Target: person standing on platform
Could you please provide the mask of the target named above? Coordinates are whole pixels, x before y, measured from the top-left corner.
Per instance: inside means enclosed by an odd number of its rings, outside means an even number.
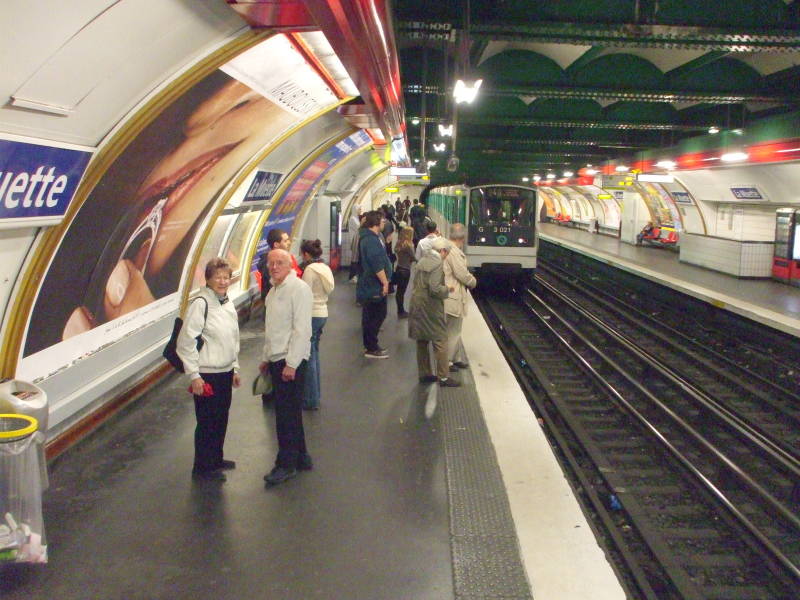
[[[389,281],[392,275],[392,267],[385,249],[381,232],[383,217],[381,211],[370,211],[365,214],[364,224],[360,231],[359,252],[361,271],[357,286],[357,300],[362,304],[362,334],[365,350],[364,357],[381,359],[388,358],[388,353],[378,344],[378,333],[387,313],[387,297],[389,290]]]
[[[450,387],[458,387],[461,383],[448,377],[449,369],[447,353],[447,333],[444,306],[444,300],[449,294],[444,279],[443,260],[448,256],[450,241],[440,237],[433,241],[431,249],[419,261],[416,269],[409,321],[409,337],[417,341],[417,357],[419,381],[423,383],[430,383],[438,381],[441,386]],[[436,369],[436,375],[431,373],[429,343],[433,346]]]
[[[434,221],[429,219],[425,222],[424,226],[426,233],[425,237],[419,240],[418,244],[416,245],[415,256],[417,261],[420,261],[422,257],[431,247],[432,242],[439,237],[438,226]]]
[[[360,274],[359,253],[358,247],[359,241],[360,229],[363,223],[363,217],[361,214],[357,215],[351,214],[348,226],[348,230],[350,235],[350,241],[351,255],[348,278],[351,283],[357,283],[359,272]]]
[[[409,222],[414,231],[414,246],[416,247],[420,240],[426,236],[427,232],[425,224],[428,219],[427,212],[424,205],[420,204],[418,199],[415,199],[413,205],[409,210],[408,214]]]
[[[290,253],[291,243],[291,239],[288,233],[278,228],[269,230],[267,237],[268,249],[264,253],[259,261],[258,266],[262,276],[261,297],[263,302],[270,288],[270,276],[267,264],[267,257],[270,250],[275,249],[282,249]],[[292,266],[298,277],[302,277],[302,272],[294,256],[290,254]]]
[[[448,361],[453,364],[450,370],[465,369],[469,366],[465,356],[458,356],[459,351],[464,354],[460,344],[463,319],[466,314],[469,295],[468,289],[474,288],[477,282],[474,276],[469,272],[463,248],[466,237],[466,230],[463,224],[455,223],[450,227],[450,236],[451,248],[444,262],[445,283],[449,291],[449,295],[444,302],[446,318],[448,346]]]
[[[225,481],[226,477],[222,471],[235,468],[235,461],[223,459],[223,450],[232,395],[232,388],[240,385],[238,357],[239,341],[238,314],[226,294],[231,281],[232,270],[229,264],[221,258],[212,258],[205,267],[206,286],[201,288],[199,296],[191,302],[177,340],[177,351],[191,384],[197,422],[194,438],[195,453],[192,474],[194,479]],[[197,336],[201,336],[204,341],[202,348],[197,349]]]
[[[327,300],[335,285],[332,271],[322,260],[322,249],[321,240],[304,240],[300,247],[303,260],[303,279],[310,287],[313,297],[312,317],[311,321],[312,329],[310,356],[308,363],[308,368],[305,379],[303,409],[308,410],[318,410],[320,406],[320,369],[319,346],[322,333],[328,316]]]
[[[266,485],[277,485],[295,476],[298,470],[311,470],[312,462],[306,447],[302,416],[303,390],[311,344],[313,295],[308,285],[299,278],[292,267],[291,256],[283,249],[270,250],[268,261],[272,287],[266,298],[265,315],[265,340],[260,367],[261,372],[270,375],[273,387],[276,429],[279,448],[274,467],[265,477]]]
[[[416,260],[413,244],[413,230],[409,227],[403,227],[398,234],[399,239],[395,251],[397,259],[397,263],[396,270],[393,277],[396,284],[396,291],[395,298],[397,306],[397,312],[398,318],[407,318],[409,313],[405,311],[404,304],[404,298],[410,280],[411,270],[411,266]]]

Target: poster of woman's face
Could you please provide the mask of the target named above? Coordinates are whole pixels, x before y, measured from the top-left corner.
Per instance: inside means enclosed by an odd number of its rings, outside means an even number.
[[[250,158],[299,119],[241,82],[218,70],[201,81],[156,117],[121,154],[90,193],[66,233],[46,275],[32,313],[24,351],[25,357],[131,312],[177,291],[195,235],[221,190]]]

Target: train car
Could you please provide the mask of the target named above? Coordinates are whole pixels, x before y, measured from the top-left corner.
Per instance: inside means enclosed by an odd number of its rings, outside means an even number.
[[[536,226],[537,192],[535,188],[505,184],[492,184],[472,187],[451,186],[431,189],[428,194],[427,203],[430,216],[437,221],[443,234],[447,235],[450,223],[457,221],[467,225],[468,235],[465,251],[469,268],[473,271],[485,274],[495,274],[513,278],[529,279],[534,275],[537,263],[538,235]]]

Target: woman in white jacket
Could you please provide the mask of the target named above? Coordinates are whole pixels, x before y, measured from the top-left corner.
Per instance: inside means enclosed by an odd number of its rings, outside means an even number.
[[[206,287],[201,288],[199,295],[191,301],[177,341],[177,353],[183,363],[194,397],[197,424],[194,437],[195,455],[192,473],[195,479],[224,481],[226,476],[221,471],[235,468],[235,461],[223,459],[223,448],[227,427],[233,387],[241,385],[238,370],[239,335],[238,316],[226,293],[231,281],[232,269],[223,258],[213,258],[205,266]],[[198,352],[197,345],[197,336],[202,336],[204,344]]]
[[[327,303],[328,297],[334,288],[334,280],[332,271],[322,260],[322,243],[318,240],[304,240],[300,247],[302,257],[303,279],[311,288],[313,297],[311,351],[304,386],[304,399],[303,408],[307,410],[318,410],[320,405],[320,374],[319,343],[328,315]]]

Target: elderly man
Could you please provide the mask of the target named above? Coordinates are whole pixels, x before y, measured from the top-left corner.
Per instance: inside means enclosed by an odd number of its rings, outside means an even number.
[[[365,214],[364,224],[360,230],[359,253],[362,271],[357,284],[356,297],[362,308],[362,335],[366,358],[379,359],[388,358],[388,353],[378,344],[378,333],[387,313],[387,296],[389,292],[389,284],[392,274],[392,266],[387,254],[381,233],[383,216],[380,211],[370,211]]]
[[[463,353],[460,342],[463,319],[466,314],[469,295],[468,289],[474,288],[477,282],[474,276],[469,272],[463,248],[466,236],[466,230],[463,224],[455,223],[450,228],[450,241],[452,246],[444,262],[445,285],[449,288],[449,295],[444,302],[446,319],[448,346],[448,360],[452,364],[451,371],[468,368],[466,357],[456,356],[459,352]]]
[[[276,428],[279,449],[274,468],[264,477],[268,485],[276,485],[294,477],[298,470],[311,470],[312,462],[306,448],[302,418],[302,407],[305,371],[310,353],[313,296],[310,287],[293,271],[290,253],[282,249],[274,249],[269,252],[267,261],[272,285],[265,302],[265,339],[260,370],[271,377],[274,396]]]
[[[451,242],[441,237],[434,240],[429,251],[423,255],[417,266],[414,282],[409,319],[409,337],[417,341],[417,356],[419,379],[423,384],[438,381],[441,386],[458,387],[460,383],[448,377],[447,336],[444,306],[444,299],[448,297],[448,291],[444,280],[443,261],[448,255]],[[429,343],[433,345],[437,375],[431,373]]]

